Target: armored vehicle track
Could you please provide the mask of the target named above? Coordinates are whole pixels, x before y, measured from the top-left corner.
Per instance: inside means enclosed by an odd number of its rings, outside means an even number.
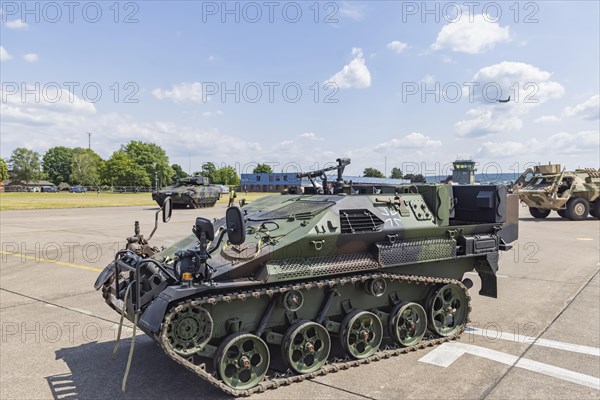
[[[183,301],[172,308],[165,318],[159,340],[169,357],[225,392],[234,396],[246,396],[369,363],[458,339],[469,321],[470,297],[465,286],[459,281],[452,279],[381,273],[357,275],[236,292]],[[251,302],[255,299],[266,298],[271,302],[279,296],[299,291],[308,295],[315,291],[328,292],[344,287],[352,287],[361,292],[365,285],[376,280],[382,280],[392,287],[396,284],[414,285],[431,296],[437,291],[438,297],[443,297],[445,288],[455,292],[444,302],[425,299],[424,317],[434,315],[433,323],[421,320],[409,321],[412,310],[422,306],[399,298],[400,294],[388,290],[381,307],[365,309],[351,309],[349,315],[365,313],[384,328],[379,333],[377,324],[368,334],[365,348],[359,353],[360,343],[347,345],[347,351],[321,357],[318,350],[330,349],[335,345],[344,348],[340,343],[332,343],[353,336],[345,332],[343,324],[325,320],[323,324],[315,324],[323,328],[322,332],[305,333],[302,340],[282,341],[279,334],[272,331],[265,331],[259,339],[255,331],[240,331],[214,343],[208,351],[204,348],[190,355],[174,347],[173,334],[177,324],[187,327],[192,326],[200,328],[200,324],[188,324],[189,310],[200,307],[207,309],[223,302],[235,307],[237,302]],[[291,366],[284,364],[284,368],[274,369],[269,366],[271,359],[284,357],[289,352],[293,353],[299,349],[297,361],[290,357]],[[273,328],[285,331],[298,331],[297,326],[307,325],[309,331],[315,321],[292,319],[286,326]],[[266,344],[262,350],[255,347],[243,352],[246,340]],[[450,306],[452,302],[463,302],[455,311],[442,309],[442,304]],[[213,350],[217,346],[222,347],[230,341],[229,355]],[[308,372],[303,373],[297,362],[308,358],[314,361],[303,366]],[[315,344],[328,339],[330,343],[322,343],[320,349],[315,349]],[[392,334],[391,325],[396,327],[395,339],[390,338]],[[211,353],[218,357],[212,359],[205,357]],[[231,351],[231,347],[239,347],[242,351]],[[453,316],[460,314],[460,320],[454,320]],[[320,368],[309,368],[314,364]]]

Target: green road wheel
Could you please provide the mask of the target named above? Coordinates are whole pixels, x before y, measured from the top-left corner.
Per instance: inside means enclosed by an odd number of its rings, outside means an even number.
[[[468,311],[468,305],[467,296],[464,290],[459,286],[455,284],[448,284],[444,285],[439,285],[434,288],[429,297],[427,308],[429,328],[440,336],[450,336],[458,332],[466,322]]]
[[[214,324],[212,318],[207,310],[198,306],[188,306],[178,313],[177,312],[167,328],[167,338],[172,349],[177,353],[184,356],[190,355],[202,350],[211,338]]]
[[[405,347],[411,346],[420,342],[426,332],[427,326],[427,319],[425,311],[421,305],[413,302],[402,302],[394,307],[390,315],[388,322],[388,332],[395,342]]]
[[[268,348],[265,342],[257,336],[247,333],[235,333],[225,338],[217,350],[215,358],[215,368],[223,382],[230,387],[234,389],[241,390],[252,388],[261,382],[267,373],[270,361],[270,356]]]
[[[318,370],[326,363],[331,347],[331,340],[328,331],[321,325],[311,321],[302,320],[295,323],[287,330],[282,343],[282,351],[283,357],[287,365],[294,371],[299,374],[310,373]]]
[[[383,334],[383,329],[381,321],[375,314],[365,311],[355,310],[346,316],[341,325],[340,339],[342,346],[347,353],[354,358],[358,359],[367,358],[376,352],[382,340]]]

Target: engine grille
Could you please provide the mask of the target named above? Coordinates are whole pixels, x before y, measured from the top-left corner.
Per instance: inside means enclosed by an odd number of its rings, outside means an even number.
[[[268,281],[278,281],[289,280],[340,274],[366,270],[376,269],[380,267],[378,263],[367,253],[357,253],[353,254],[339,255],[306,259],[300,258],[274,261],[267,264],[267,269],[269,276]]]
[[[391,266],[424,262],[431,261],[444,260],[456,258],[457,253],[456,248],[456,241],[453,239],[443,239],[428,239],[410,240],[399,242],[392,244],[382,243],[376,244],[376,258],[382,266],[386,267]]]
[[[355,210],[340,210],[341,234],[350,234],[364,232],[370,232],[379,231],[383,228],[384,222],[368,210],[362,209]]]

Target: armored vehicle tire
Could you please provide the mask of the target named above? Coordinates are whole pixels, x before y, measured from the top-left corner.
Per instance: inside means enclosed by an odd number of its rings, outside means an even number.
[[[558,210],[557,212],[559,216],[563,218],[567,218],[566,211],[567,210]]]
[[[259,337],[249,333],[236,333],[230,335],[224,339],[218,348],[214,360],[215,364],[215,368],[218,372],[219,376],[226,385],[234,389],[241,390],[252,388],[263,380],[268,370],[270,361],[270,356],[268,348],[265,342]]]
[[[567,217],[572,220],[583,220],[587,218],[590,208],[589,204],[586,199],[580,198],[572,198],[567,202],[567,206],[566,213]]]
[[[283,358],[287,365],[294,371],[299,374],[311,373],[318,370],[326,363],[331,347],[331,340],[328,331],[321,325],[311,321],[301,320],[292,325],[287,331],[282,343],[282,352]]]
[[[422,306],[417,303],[411,302],[402,302],[395,306],[391,313],[388,322],[388,331],[390,336],[399,344],[405,347],[411,346],[420,342],[424,335],[427,329],[427,319],[425,311]]]
[[[442,337],[451,336],[460,331],[467,321],[467,317],[469,312],[467,296],[464,290],[459,286],[455,284],[437,284],[431,291],[428,297],[426,311],[427,309],[427,320],[429,329]]]
[[[535,218],[541,219],[539,218],[545,218],[550,214],[551,210],[549,210],[537,208],[530,207],[529,210],[530,214]]]
[[[598,219],[600,219],[600,198],[599,200],[595,200],[597,201],[591,205],[590,210],[590,214],[594,217]]]
[[[367,311],[355,310],[347,315],[341,324],[340,337],[341,344],[345,351],[352,357],[356,359],[366,358],[374,354],[378,349],[383,337],[383,329],[381,321],[375,314]]]

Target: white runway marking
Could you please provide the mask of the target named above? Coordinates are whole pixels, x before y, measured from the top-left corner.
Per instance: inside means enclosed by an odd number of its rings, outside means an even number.
[[[454,342],[448,342],[437,347],[418,361],[446,368],[459,358],[465,353],[485,358],[508,365],[513,365],[520,368],[595,389],[600,391],[600,378],[575,372],[562,368],[539,362],[524,358],[520,359],[516,356],[501,352],[469,344]]]
[[[540,338],[536,340],[536,337],[517,335],[505,332],[500,332],[489,330],[484,330],[472,327],[467,327],[465,330],[466,333],[480,335],[494,340],[499,339],[516,342],[529,344],[532,343],[538,346],[553,348],[578,353],[600,357],[600,348],[568,343]]]
[[[465,275],[478,275],[478,273],[476,272],[466,272]],[[496,277],[501,278],[510,278],[509,276],[503,275],[498,275],[500,274],[496,275]]]
[[[77,308],[71,307],[64,307],[70,310],[74,311],[88,315],[93,315],[93,313],[89,311]]]

